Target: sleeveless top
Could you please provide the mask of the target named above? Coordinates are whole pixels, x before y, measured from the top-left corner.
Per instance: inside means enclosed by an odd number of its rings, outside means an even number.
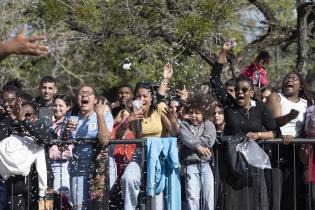
[[[281,127],[280,128],[282,135],[291,135],[295,137],[296,137],[300,136],[303,131],[305,122],[306,112],[307,106],[307,102],[306,100],[301,98],[298,102],[293,102],[289,100],[281,93],[279,93],[280,99],[280,103],[282,114],[282,116],[288,114],[292,108],[299,111],[297,118],[290,121],[285,125]]]

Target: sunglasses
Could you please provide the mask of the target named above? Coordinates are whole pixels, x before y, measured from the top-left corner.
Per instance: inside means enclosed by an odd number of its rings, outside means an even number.
[[[237,86],[234,88],[235,92],[239,92],[240,90],[245,94],[250,90],[252,90],[248,87],[241,87]]]
[[[34,113],[26,113],[23,115],[27,118],[31,117],[32,116],[36,114]]]
[[[296,76],[287,76],[282,80],[286,81],[291,80],[294,82],[299,80],[300,79]]]

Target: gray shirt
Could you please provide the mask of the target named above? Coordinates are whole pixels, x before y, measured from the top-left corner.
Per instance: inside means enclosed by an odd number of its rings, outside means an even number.
[[[180,155],[181,160],[191,162],[196,161],[200,161],[200,156],[196,150],[200,146],[204,147],[211,148],[215,142],[216,136],[216,130],[214,125],[211,121],[207,120],[198,125],[194,125],[186,121],[181,122],[180,126],[179,137],[181,141],[183,144],[183,148]],[[208,161],[209,157],[202,156],[201,159],[203,161]]]

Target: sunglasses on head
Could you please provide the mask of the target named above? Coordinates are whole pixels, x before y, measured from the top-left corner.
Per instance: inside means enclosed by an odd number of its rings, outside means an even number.
[[[248,87],[241,87],[237,86],[234,88],[235,92],[239,92],[241,89],[244,94],[248,92],[250,90],[252,90]]]

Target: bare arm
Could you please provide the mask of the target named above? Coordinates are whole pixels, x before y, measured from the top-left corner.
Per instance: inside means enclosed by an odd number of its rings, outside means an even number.
[[[285,125],[289,122],[297,117],[299,111],[291,110],[289,114],[283,115],[282,114],[280,103],[280,96],[276,93],[272,93],[267,99],[266,105],[267,105],[273,116],[276,120],[278,127],[281,127]]]
[[[35,42],[38,41],[46,39],[46,37],[42,35],[40,36],[33,36],[29,38],[28,38],[24,35],[27,29],[25,26],[13,39],[1,44],[0,47],[0,59],[3,59],[12,54],[21,55],[43,56],[44,56],[48,54],[48,47],[43,45],[36,44]]]
[[[169,81],[173,73],[173,71],[172,64],[168,63],[164,66],[163,78],[160,85],[158,90],[158,94],[162,95],[160,96],[165,96],[168,86]]]
[[[99,101],[95,106],[95,111],[97,115],[98,131],[98,138],[101,145],[107,145],[110,139],[111,135],[110,131],[109,130],[106,125],[104,113],[108,111],[109,111],[109,107],[104,103],[100,100]]]
[[[171,136],[176,137],[177,137],[177,136],[179,132],[179,126],[177,125],[176,118],[168,117],[166,114],[162,113],[161,117],[163,125],[164,125],[166,129],[170,132]]]

